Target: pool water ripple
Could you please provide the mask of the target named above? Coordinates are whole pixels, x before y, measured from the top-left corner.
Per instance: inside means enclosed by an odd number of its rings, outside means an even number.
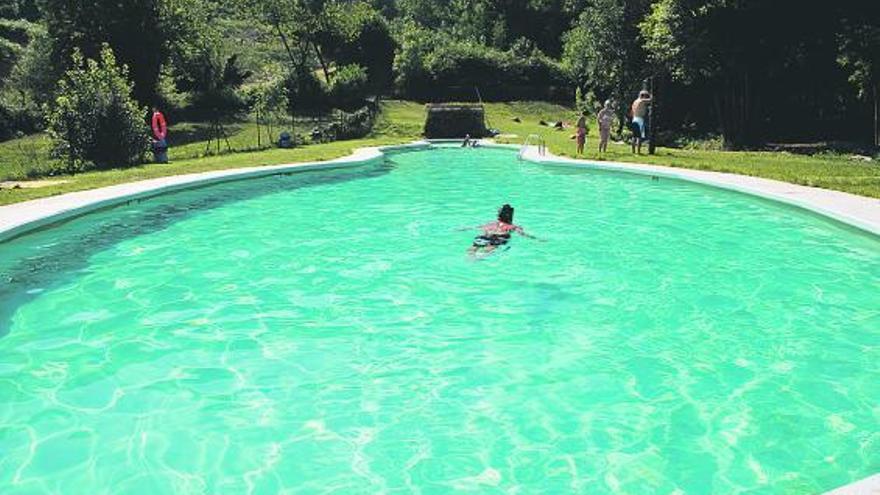
[[[172,194],[86,216],[0,245],[0,272],[8,282],[0,300],[0,482],[2,493],[448,493],[455,490],[488,493],[810,493],[828,490],[880,469],[877,399],[880,395],[880,241],[795,209],[737,194],[669,180],[518,163],[510,150],[441,149],[392,155],[387,163],[250,180]],[[504,201],[516,206],[516,221],[547,242],[514,239],[509,249],[477,263],[464,254],[475,232],[458,230],[487,221]]]

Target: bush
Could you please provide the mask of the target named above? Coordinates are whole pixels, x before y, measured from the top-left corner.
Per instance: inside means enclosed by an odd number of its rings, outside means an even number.
[[[400,36],[400,43],[394,59],[394,71],[396,75],[395,84],[402,93],[409,96],[413,96],[423,92],[430,84],[431,78],[424,60],[442,43],[441,36],[434,31],[420,28],[415,25],[411,25],[404,28]]]
[[[33,38],[22,51],[3,87],[5,92],[15,95],[16,105],[40,107],[49,102],[56,87],[57,80],[54,73],[51,69],[51,41],[44,30],[36,33]],[[27,100],[26,104],[21,102]]]
[[[11,93],[4,93],[0,99],[0,140],[4,140],[12,138],[18,135],[25,135],[40,131],[42,127],[42,114],[39,108],[27,99],[15,98]]]
[[[366,136],[372,129],[375,122],[376,110],[368,106],[365,106],[352,113],[343,113],[340,118],[339,127],[337,138],[342,139],[356,139]]]
[[[560,65],[526,42],[515,43],[511,50],[504,51],[474,42],[457,40],[443,34],[433,33],[411,25],[401,36],[402,43],[395,62],[398,88],[405,96],[419,98],[436,98],[449,88],[464,87],[472,93],[475,86],[497,99],[517,98],[522,95],[512,93],[516,88],[529,88],[536,90],[569,85],[571,81]],[[544,93],[532,91],[534,97],[541,97]]]
[[[127,68],[118,66],[110,46],[104,45],[100,54],[100,61],[86,60],[77,51],[73,57],[73,66],[59,83],[58,93],[53,104],[47,108],[48,129],[54,145],[53,154],[67,159],[67,171],[73,171],[134,165],[143,159],[150,142],[144,118],[147,113],[145,108],[139,108],[132,96],[132,85],[127,78]]]
[[[308,113],[321,110],[326,108],[328,99],[326,87],[317,77],[314,73],[302,70],[290,72],[285,79],[284,86],[286,90],[289,108],[288,109],[291,115],[302,112]]]
[[[366,69],[371,91],[380,91],[386,89],[391,83],[394,54],[396,46],[387,21],[378,11],[366,2],[334,2],[326,4],[324,15],[330,17],[329,30],[323,34],[321,42],[325,47],[332,47],[329,54],[338,66],[356,64]]]
[[[7,77],[15,63],[31,40],[43,31],[39,25],[23,20],[13,20],[0,18],[0,87],[4,83],[3,79]]]
[[[334,111],[334,121],[324,125],[314,128],[312,132],[312,142],[325,142],[329,141],[361,138],[369,134],[373,128],[378,110],[378,105],[368,104],[354,112]]]
[[[289,117],[287,113],[289,105],[283,79],[277,78],[271,78],[242,88],[242,95],[243,99],[258,122],[268,123],[289,122]]]
[[[369,84],[367,71],[360,65],[352,64],[339,67],[334,75],[329,93],[330,104],[336,107],[343,108],[352,108],[362,104],[368,93]]]
[[[49,53],[46,32],[29,23],[23,23],[29,26],[29,42],[16,52],[14,64],[10,69],[0,62],[0,77],[8,72],[8,77],[0,78],[0,140],[23,134],[30,134],[41,130],[44,122],[41,106],[48,100],[48,95],[55,85],[55,81],[47,70]],[[0,37],[0,58],[2,60],[5,40]],[[3,25],[0,21],[0,35],[2,35]]]

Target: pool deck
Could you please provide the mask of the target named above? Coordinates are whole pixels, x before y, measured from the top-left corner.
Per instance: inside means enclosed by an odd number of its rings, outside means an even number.
[[[330,161],[300,163],[224,170],[165,177],[76,192],[7,205],[0,207],[0,242],[41,227],[105,207],[141,199],[171,191],[210,184],[302,170],[361,165],[373,160],[382,159],[386,150],[426,148],[432,144],[426,141],[420,141],[405,145],[358,149],[351,155]],[[880,199],[865,197],[837,191],[804,186],[773,180],[734,174],[630,163],[580,160],[539,153],[537,147],[529,147],[521,152],[522,159],[550,166],[573,166],[672,178],[738,191],[778,201],[810,210],[880,236]],[[516,145],[497,145],[483,141],[482,146],[501,147],[519,149]]]
[[[223,170],[164,177],[75,192],[7,205],[0,207],[0,242],[13,238],[35,229],[103,208],[178,190],[218,183],[284,173],[292,171],[362,165],[370,161],[383,158],[383,154],[379,148],[361,148],[349,156],[322,162],[310,162]]]
[[[530,147],[521,154],[523,159],[547,165],[564,165],[588,168],[610,170],[671,178],[708,185],[758,196],[803,208],[815,212],[880,236],[880,199],[861,196],[843,192],[799,185],[775,180],[743,175],[652,165],[619,162],[582,160],[556,156],[548,152],[541,154],[536,147]]]
[[[880,473],[856,482],[825,493],[824,495],[880,495]]]
[[[159,178],[76,192],[3,206],[0,206],[0,242],[15,237],[32,230],[106,207],[146,198],[167,192],[217,183],[303,170],[361,165],[384,157],[384,150],[427,148],[431,144],[425,140],[405,145],[358,149],[351,155],[330,161],[300,163],[224,170]],[[520,152],[522,159],[550,166],[572,166],[673,178],[741,192],[786,203],[819,213],[876,235],[880,235],[880,199],[866,197],[830,190],[809,187],[773,180],[733,174],[630,163],[580,160],[555,156],[531,147]],[[825,495],[880,495],[880,473],[826,493]],[[483,146],[501,147],[519,149],[516,145],[498,145],[482,142]]]

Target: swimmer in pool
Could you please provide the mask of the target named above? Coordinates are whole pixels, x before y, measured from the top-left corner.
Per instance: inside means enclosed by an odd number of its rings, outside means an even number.
[[[475,257],[485,256],[490,254],[499,247],[507,244],[511,237],[511,233],[515,232],[525,237],[536,239],[535,237],[525,233],[523,229],[513,223],[514,208],[508,204],[504,204],[500,209],[498,213],[497,221],[488,223],[479,227],[483,232],[475,238],[472,246],[468,249],[468,254]]]

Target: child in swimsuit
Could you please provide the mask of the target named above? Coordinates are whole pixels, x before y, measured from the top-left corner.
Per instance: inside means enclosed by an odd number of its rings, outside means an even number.
[[[486,224],[481,226],[482,233],[475,238],[472,245],[467,252],[472,256],[482,255],[484,256],[490,254],[500,246],[507,244],[511,237],[511,233],[515,232],[525,237],[534,238],[533,236],[526,234],[522,228],[513,223],[514,208],[507,203],[500,208],[497,221]]]
[[[577,128],[576,141],[577,145],[576,154],[583,154],[585,142],[586,142],[587,129],[586,126],[586,112],[582,112],[576,124]]]

